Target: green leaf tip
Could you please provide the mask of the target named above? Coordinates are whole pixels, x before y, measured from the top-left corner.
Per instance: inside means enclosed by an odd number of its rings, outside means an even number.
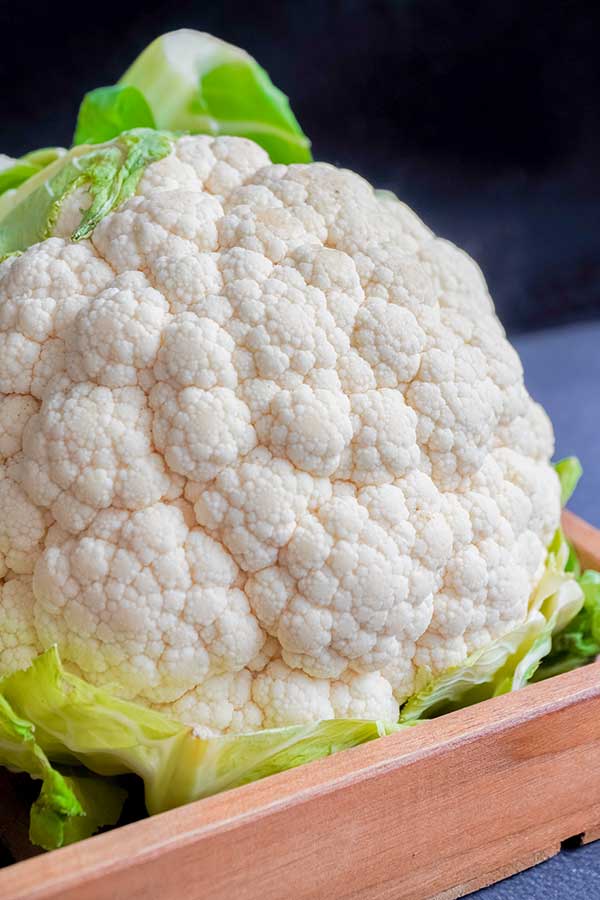
[[[584,598],[583,606],[577,615],[567,623],[564,629],[554,637],[551,651],[532,680],[537,681],[577,668],[595,659],[600,653],[600,573],[588,569],[578,577],[578,582],[583,592]]]
[[[132,195],[146,167],[171,152],[174,140],[170,135],[150,129],[134,129],[107,143],[93,146],[85,145],[74,148],[32,177],[2,203],[0,197],[0,260],[49,237],[53,234],[65,205],[76,191],[77,212],[81,215],[79,223],[70,236],[76,241],[89,237],[96,225],[109,213]]]
[[[79,160],[79,166],[83,173],[77,183],[88,183],[92,202],[89,208],[84,214],[80,224],[71,237],[76,241],[89,237],[96,226],[108,213],[132,196],[143,172],[148,165],[165,157],[172,150],[173,142],[169,136],[150,129],[137,129],[121,135],[118,143],[97,155],[93,152]]]
[[[73,145],[103,143],[118,137],[121,133],[137,128],[146,128],[155,129],[156,125],[152,112],[140,90],[133,86],[117,85],[96,89],[86,94],[80,106]]]
[[[110,779],[101,779],[91,775],[66,775],[53,766],[40,742],[35,724],[16,710],[5,695],[10,692],[11,679],[5,678],[0,683],[0,764],[42,781],[41,793],[30,810],[30,841],[46,850],[59,848],[96,832],[99,828],[116,823],[120,816],[127,793]],[[17,673],[10,677],[18,679],[24,673]]]
[[[87,774],[65,776],[53,769],[50,777],[45,779],[39,796],[30,810],[30,842],[47,850],[57,849],[91,836],[101,828],[116,825],[121,815],[127,792],[112,780],[100,778]]]
[[[31,178],[67,152],[62,148],[44,148],[24,155],[19,159],[10,159],[6,157],[0,157],[0,196],[10,191],[14,191]]]
[[[572,456],[563,459],[557,462],[554,467],[559,477],[561,488],[561,503],[563,507],[567,504],[573,494],[582,475],[583,471],[580,461],[577,457]]]

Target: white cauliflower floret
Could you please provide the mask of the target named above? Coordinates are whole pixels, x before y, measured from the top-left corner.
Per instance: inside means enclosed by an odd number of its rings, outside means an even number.
[[[256,676],[253,684],[252,697],[257,707],[264,711],[262,727],[281,727],[292,724],[316,722],[323,719],[342,718],[354,718],[377,719],[391,722],[398,718],[398,704],[393,696],[390,684],[378,672],[360,675],[352,674],[342,680],[328,680],[312,677],[300,670],[291,668],[280,660],[275,660]]]
[[[263,447],[248,456],[238,469],[229,468],[219,475],[208,490],[199,492],[198,485],[191,486],[187,493],[190,500],[195,500],[194,510],[197,521],[218,537],[245,572],[258,571],[276,561],[280,550],[287,544],[297,528],[299,518],[311,504],[314,495],[326,496],[330,489],[328,482],[317,483],[309,476],[296,471],[293,465],[283,459],[275,459]]]
[[[89,298],[94,297],[112,280],[114,274],[109,265],[99,257],[89,243],[73,244],[58,238],[52,238],[30,248],[18,258],[3,263],[0,268],[0,393],[31,395],[40,399],[48,382],[56,374],[64,370],[64,339],[76,314]]]
[[[9,395],[0,395],[0,462],[18,453],[22,448],[22,437],[24,429],[28,421],[37,411],[40,403],[30,395],[11,394]]]
[[[92,381],[110,387],[124,387],[137,384],[141,373],[155,361],[159,349],[163,327],[169,307],[163,296],[152,288],[142,273],[130,272],[120,276],[90,304],[83,307],[76,316],[67,340],[67,371],[73,381]]]
[[[217,250],[217,224],[222,218],[222,207],[217,199],[205,193],[179,190],[153,192],[147,196],[135,196],[120,209],[107,217],[98,225],[91,238],[97,250],[118,273],[149,267],[152,259],[159,256],[180,256],[192,253],[196,250],[208,251]]]
[[[417,654],[420,664],[438,671],[440,665],[460,664],[471,650],[484,646],[496,636],[507,632],[525,619],[531,587],[541,576],[547,546],[555,530],[560,512],[559,496],[555,489],[555,473],[548,467],[539,472],[539,467],[506,447],[489,455],[474,479],[470,491],[448,497],[454,523],[454,546],[452,556],[445,567],[443,588],[438,595],[430,628],[421,640]]]
[[[426,336],[414,315],[409,309],[389,303],[382,297],[375,297],[363,305],[357,313],[354,335],[355,344],[362,358],[369,363],[375,375],[379,387],[402,388],[410,383],[418,371],[426,341]]]
[[[173,184],[179,187],[185,186],[181,173],[185,167],[184,179],[192,178],[196,189],[200,188],[212,194],[225,197],[259,169],[270,163],[267,153],[252,141],[242,138],[232,138],[225,136],[215,140],[207,136],[182,137],[177,143],[173,154],[148,169],[137,191],[143,194],[151,192],[155,188],[164,191],[165,177],[164,170],[171,172],[177,165],[177,173],[174,177]]]
[[[32,588],[31,577],[22,576],[8,579],[0,584],[0,621],[2,625],[0,632],[0,674],[11,672],[26,668],[39,653],[39,641],[33,619],[36,600]]]
[[[416,426],[417,418],[413,410],[407,406],[400,392],[387,389],[353,393],[350,397],[353,435],[352,442],[345,460],[337,471],[336,476],[359,485],[371,485],[394,481],[418,465],[419,451],[416,442]]]
[[[341,717],[395,720],[418,675],[438,674],[523,621],[559,517],[559,483],[550,463],[554,437],[545,413],[526,393],[520,363],[495,315],[482,273],[467,255],[432,234],[406,206],[352,173],[324,164],[273,166],[259,146],[239,138],[198,136],[178,138],[171,154],[146,168],[135,196],[103,219],[86,241],[53,236],[0,265],[0,673],[28,664],[35,653],[55,642],[67,667],[123,696],[159,708],[212,735]],[[64,202],[55,234],[69,235],[91,198],[77,189]]]
[[[209,482],[226,466],[234,464],[256,446],[256,438],[247,406],[228,388],[218,387],[211,391],[193,387],[187,387],[178,392],[166,384],[160,383],[152,390],[150,401],[154,414],[153,434],[157,448],[163,452],[165,460],[172,471],[198,482]]]
[[[316,677],[337,678],[347,670],[367,672],[395,667],[404,672],[414,653],[414,644],[431,619],[431,595],[419,598],[409,597],[410,558],[387,532],[369,516],[367,508],[351,496],[339,496],[321,505],[315,514],[305,514],[285,548],[280,552],[277,566],[261,570],[249,579],[245,587],[253,609],[264,628],[278,639],[284,661]]]
[[[221,545],[196,528],[189,529],[182,510],[176,505],[157,504],[133,514],[109,509],[97,515],[92,526],[83,533],[46,549],[35,571],[34,588],[38,600],[35,612],[36,627],[42,644],[58,642],[67,658],[92,682],[115,684],[122,695],[161,702],[172,701],[213,674],[241,670],[260,650],[265,639],[243,592],[235,586],[238,569]]]
[[[18,456],[8,464],[0,467],[0,559],[0,578],[9,570],[15,574],[31,574],[44,545],[47,529],[52,520],[47,512],[30,501],[21,484],[21,460]]]
[[[222,295],[223,281],[219,267],[220,256],[215,253],[193,253],[189,255],[177,256],[162,256],[149,260],[149,272],[153,284],[169,301],[170,310],[174,315],[190,311],[201,317],[206,314],[208,319],[219,322],[227,318],[231,311]]]
[[[296,468],[317,476],[328,476],[333,474],[338,467],[343,453],[350,441],[352,434],[349,400],[329,390],[313,390],[305,384],[293,391],[279,391],[270,403],[268,427],[263,423],[262,430],[268,445],[274,454],[289,459]]]
[[[66,377],[58,377],[47,394],[40,411],[28,423],[24,439],[23,485],[30,499],[41,507],[48,507],[64,529],[76,533],[86,527],[93,519],[98,510],[113,506],[123,509],[141,509],[168,495],[171,483],[162,459],[153,447],[151,439],[151,415],[144,392],[136,387],[110,389],[87,382],[73,383]]]
[[[236,370],[231,359],[236,345],[231,336],[211,318],[191,313],[183,313],[174,318],[163,331],[162,343],[154,371],[157,380],[167,382],[175,388],[193,386],[208,390],[218,386],[232,389],[236,387],[238,379]]]
[[[252,699],[253,674],[246,668],[238,672],[212,676],[205,680],[200,687],[191,690],[167,707],[157,707],[187,724],[194,726],[197,733],[207,737],[224,732],[241,733],[255,731],[263,727],[264,716],[261,708]]]

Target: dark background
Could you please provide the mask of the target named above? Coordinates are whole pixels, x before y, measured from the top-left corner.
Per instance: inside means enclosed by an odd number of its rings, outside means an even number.
[[[501,317],[511,332],[600,316],[600,7],[594,3],[523,0],[456,2],[449,0],[309,0],[282,2],[103,0],[102,4],[72,6],[33,0],[29,4],[0,2],[0,151],[15,155],[40,145],[69,142],[80,96],[88,89],[115,81],[138,52],[156,35],[179,26],[199,27],[245,47],[267,68],[275,82],[290,95],[296,113],[313,142],[315,155],[356,169],[379,186],[391,188],[416,209],[434,230],[460,244],[481,263]]]

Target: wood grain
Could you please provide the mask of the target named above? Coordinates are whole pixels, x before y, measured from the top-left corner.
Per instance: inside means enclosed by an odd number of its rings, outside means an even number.
[[[562,840],[588,832],[596,837],[600,820],[600,664],[595,664],[420,725],[413,729],[97,837],[74,846],[12,866],[0,872],[1,900],[181,900],[281,900],[432,900],[450,900],[557,853]],[[588,565],[600,565],[600,536],[569,515],[564,524]]]
[[[578,557],[583,568],[591,568],[600,569],[600,532],[591,525],[568,510],[564,510],[562,516],[564,530],[577,549]]]

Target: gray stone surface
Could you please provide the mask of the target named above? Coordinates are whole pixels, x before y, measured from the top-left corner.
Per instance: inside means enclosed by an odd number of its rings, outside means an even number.
[[[584,476],[569,506],[577,513],[600,527],[600,323],[567,327],[525,335],[513,341],[521,355],[530,391],[546,408],[554,422],[557,446],[556,457],[574,454],[580,458],[584,467]],[[565,850],[550,860],[493,886],[470,895],[471,900],[593,900],[600,898],[600,841],[577,849]]]

